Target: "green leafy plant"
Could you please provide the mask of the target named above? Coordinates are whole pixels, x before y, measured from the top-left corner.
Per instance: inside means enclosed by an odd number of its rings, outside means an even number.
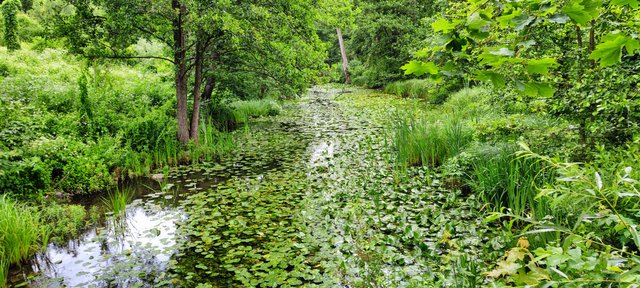
[[[49,226],[51,234],[50,237],[52,242],[58,244],[64,243],[64,241],[78,236],[82,229],[85,228],[87,215],[85,208],[80,205],[71,205],[51,203],[42,207],[42,222]]]
[[[481,81],[491,82],[498,91],[516,91],[515,97],[504,92],[506,101],[532,103],[542,100],[549,104],[549,113],[561,115],[575,121],[580,132],[582,145],[591,146],[596,140],[619,144],[629,141],[637,130],[638,115],[632,111],[636,111],[638,92],[632,88],[637,85],[637,56],[640,50],[640,41],[637,34],[637,16],[638,6],[636,1],[592,1],[574,0],[569,1],[547,1],[543,4],[533,1],[514,2],[494,1],[473,1],[451,2],[445,16],[431,21],[431,29],[442,37],[436,37],[423,49],[415,53],[415,60],[409,61],[403,68],[406,74],[429,75],[434,78],[446,77],[454,80]],[[609,86],[616,86],[611,94]],[[619,26],[611,23],[624,23]]]
[[[17,15],[20,10],[21,6],[21,2],[18,0],[5,0],[0,7],[4,20],[4,38],[5,44],[10,51],[20,49],[20,45],[18,37],[18,24]]]
[[[526,145],[521,144],[523,149],[520,153],[525,157],[530,157],[547,163],[557,170],[559,176],[555,184],[541,190],[538,198],[550,198],[552,207],[564,211],[563,219],[559,219],[558,224],[566,224],[569,230],[578,234],[593,230],[600,230],[604,235],[608,235],[606,243],[619,248],[630,245],[640,248],[640,238],[638,232],[638,224],[637,217],[632,211],[638,208],[638,201],[640,197],[640,182],[631,177],[632,167],[627,167],[615,174],[605,175],[595,167],[588,165],[581,166],[575,163],[565,163],[557,161],[551,158],[533,153]]]
[[[15,202],[5,195],[1,195],[0,200],[0,264],[3,264],[0,268],[0,273],[5,275],[9,265],[18,264],[27,259],[42,246],[46,246],[49,233],[48,227],[41,222],[41,214],[33,208]],[[6,280],[6,276],[0,276],[0,280]],[[2,281],[0,285],[5,284]]]

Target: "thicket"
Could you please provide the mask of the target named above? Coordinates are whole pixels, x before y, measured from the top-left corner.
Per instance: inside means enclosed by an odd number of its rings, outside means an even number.
[[[494,281],[509,285],[540,285],[544,283],[575,283],[579,286],[585,283],[633,283],[639,279],[637,271],[638,217],[635,212],[638,207],[640,167],[636,153],[640,148],[636,142],[614,150],[601,149],[588,164],[567,162],[574,156],[575,147],[580,147],[580,132],[572,127],[569,119],[552,119],[547,115],[531,113],[527,107],[517,110],[511,105],[499,105],[501,97],[484,88],[473,88],[454,93],[447,102],[421,112],[400,113],[394,116],[393,139],[400,173],[405,173],[414,166],[427,166],[443,175],[446,187],[471,194],[483,204],[487,221],[499,222],[513,248],[507,251],[505,257],[497,260],[487,276]],[[545,151],[546,157],[531,151]]]
[[[131,163],[131,154],[147,154],[164,149],[168,143],[163,143],[163,135],[176,135],[172,123],[171,84],[166,82],[166,76],[161,73],[135,69],[123,65],[100,63],[89,64],[60,50],[47,49],[41,52],[26,49],[9,53],[2,51],[2,65],[7,71],[1,80],[0,98],[3,117],[0,127],[0,144],[2,148],[0,171],[0,190],[22,199],[36,198],[46,192],[56,190],[76,194],[83,194],[107,190],[120,179],[134,175],[141,165],[150,168],[153,163]]]
[[[579,130],[584,149],[593,149],[597,143],[605,142],[619,145],[631,140],[638,131],[638,107],[639,103],[638,78],[640,42],[636,32],[640,24],[637,1],[597,1],[573,0],[569,1],[527,1],[515,3],[496,1],[477,2],[469,1],[451,3],[444,17],[437,18],[431,24],[431,31],[436,35],[431,42],[414,54],[416,58],[403,67],[407,74],[422,75],[426,74],[436,78],[464,79],[468,82],[477,81],[490,81],[503,96],[501,102],[533,106],[540,112],[571,119]]]

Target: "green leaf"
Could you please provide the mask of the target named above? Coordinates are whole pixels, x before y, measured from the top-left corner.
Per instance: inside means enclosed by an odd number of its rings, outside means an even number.
[[[638,9],[640,1],[636,0],[612,0],[611,3],[612,5],[623,6],[629,6],[634,9]]]
[[[455,29],[456,25],[443,18],[441,18],[431,24],[432,29],[433,27],[434,32],[441,32],[447,33],[454,29]]]
[[[486,32],[488,31],[488,26],[489,26],[491,22],[487,20],[485,20],[479,13],[475,13],[471,15],[470,15],[467,20],[467,25],[468,29],[472,30],[476,30]]]
[[[480,13],[474,13],[467,18],[466,26],[470,36],[481,39],[488,37],[489,35],[491,21],[486,20],[487,16],[483,17]]]
[[[432,75],[438,74],[438,69],[436,65],[432,62],[426,62],[414,60],[413,60],[401,67],[401,69],[405,71],[405,75],[408,75],[413,74],[417,76],[420,76],[426,74],[424,73],[428,73]]]
[[[535,20],[535,17],[531,16],[524,15],[520,15],[512,19],[516,31],[521,31],[523,30]]]
[[[528,63],[527,68],[527,72],[530,74],[536,74],[547,75],[549,72],[549,68],[554,68],[558,66],[558,64],[555,59],[551,58],[545,58],[541,59],[537,59],[529,60]]]
[[[538,96],[545,97],[552,97],[555,93],[556,90],[548,84],[535,82],[528,82],[530,83],[525,83],[521,86],[517,86],[515,87],[528,96],[534,97]]]
[[[551,24],[552,23],[564,24],[568,22],[570,18],[566,15],[560,14],[555,14],[548,18],[548,20]]]
[[[591,54],[589,58],[598,61],[602,67],[612,66],[620,62],[622,55],[622,49],[625,48],[629,54],[634,54],[638,50],[640,50],[640,41],[623,35],[615,34],[611,34],[604,38],[602,42],[596,46],[596,49]]]
[[[479,71],[475,74],[477,74],[476,78],[477,80],[486,81],[491,81],[493,85],[497,88],[501,88],[505,86],[505,79],[503,75],[496,73],[492,71]]]
[[[514,10],[509,13],[504,13],[503,15],[496,18],[500,26],[500,27],[505,28],[509,26],[514,18],[520,15],[522,13],[518,10]]]
[[[581,25],[585,25],[595,18],[599,15],[598,9],[603,3],[599,0],[571,0],[563,7],[562,11],[570,18],[575,22]]]

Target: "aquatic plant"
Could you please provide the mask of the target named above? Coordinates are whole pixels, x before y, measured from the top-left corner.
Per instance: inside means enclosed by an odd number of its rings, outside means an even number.
[[[0,287],[5,287],[6,283],[8,280],[9,267],[9,263],[4,259],[0,259]],[[0,254],[3,254],[3,252],[0,248]],[[0,239],[1,241],[1,237]]]
[[[462,120],[454,115],[448,114],[443,114],[440,120],[422,119],[417,119],[410,115],[396,116],[394,123],[395,136],[394,137],[394,146],[397,152],[397,160],[399,165],[404,167],[408,166],[425,165],[436,167],[440,166],[447,159],[458,154],[466,145],[472,141],[472,130],[464,124]]]
[[[230,133],[222,132],[217,129],[212,120],[203,121],[199,126],[200,132],[199,143],[196,145],[190,145],[189,148],[191,160],[192,163],[196,163],[202,161],[211,161],[217,159],[221,156],[226,154],[233,150],[234,146],[233,138]]]
[[[48,225],[51,230],[51,242],[58,244],[63,243],[64,241],[77,236],[82,229],[85,228],[86,223],[87,213],[84,207],[80,205],[61,204],[53,203],[48,203],[41,208],[42,220]]]
[[[484,144],[476,145],[467,151],[474,156],[471,175],[471,185],[483,202],[492,204],[493,210],[498,210],[504,207],[511,209],[512,213],[523,216],[526,212],[539,219],[553,214],[547,202],[543,199],[535,200],[539,190],[554,179],[554,175],[545,164],[535,160],[517,157],[517,145],[509,143],[501,143],[496,145]]]
[[[431,91],[434,87],[434,83],[430,80],[420,79],[411,79],[413,80],[399,81],[390,83],[385,86],[384,91],[386,93],[388,93],[403,97],[423,98],[425,99],[429,96]]]
[[[5,195],[0,196],[0,274],[5,274],[8,265],[20,263],[28,258],[42,246],[47,244],[49,232],[48,228],[41,223],[41,214],[34,209],[15,202]],[[1,285],[5,282],[0,282]]]
[[[126,217],[126,210],[127,204],[133,200],[133,191],[126,189],[116,189],[116,190],[109,192],[106,197],[102,197],[102,201],[109,211],[109,213],[113,213],[114,216],[119,217]]]
[[[273,116],[278,115],[281,110],[280,106],[276,101],[268,99],[262,99],[260,100],[253,100],[237,101],[227,104],[233,111],[236,123],[247,123],[250,117]]]

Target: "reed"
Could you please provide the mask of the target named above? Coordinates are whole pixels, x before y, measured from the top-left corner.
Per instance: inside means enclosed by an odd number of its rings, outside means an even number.
[[[491,204],[496,211],[503,207],[508,208],[516,215],[530,214],[540,220],[550,213],[549,204],[545,199],[536,199],[539,189],[546,184],[553,182],[554,176],[542,162],[529,158],[516,157],[517,149],[514,144],[506,144],[492,146],[488,145],[477,146],[472,153],[476,155],[475,160],[472,165],[472,184],[482,200]]]
[[[278,115],[281,111],[281,107],[276,101],[268,99],[262,99],[258,100],[249,100],[232,102],[228,104],[235,112],[247,117],[273,116]]]
[[[397,161],[400,166],[410,166],[427,165],[433,167],[438,167],[447,159],[458,154],[466,145],[472,141],[472,130],[464,124],[462,120],[453,114],[443,114],[440,120],[426,119],[417,119],[411,116],[396,116],[394,128],[395,131],[394,144],[397,154]]]
[[[0,259],[0,287],[6,287],[6,284],[8,280],[9,264],[8,262],[3,259]],[[2,252],[4,251],[0,250],[0,254],[4,253]]]
[[[119,190],[121,189],[117,189],[108,193],[107,196],[102,198],[102,201],[109,211],[112,214],[117,217],[126,217],[126,210],[127,206],[133,199],[133,192],[127,189]]]
[[[0,284],[4,284],[3,277],[6,282],[6,270],[10,264],[18,264],[26,260],[42,246],[46,246],[49,234],[49,229],[42,223],[40,213],[34,209],[15,202],[3,194],[0,199]]]

